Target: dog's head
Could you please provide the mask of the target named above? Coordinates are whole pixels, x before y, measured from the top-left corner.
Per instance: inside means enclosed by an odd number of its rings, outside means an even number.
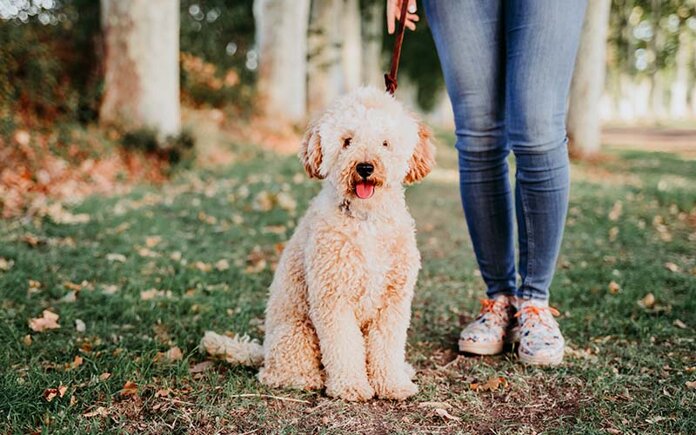
[[[305,135],[300,152],[300,158],[309,177],[324,179],[337,189],[337,193],[344,198],[367,200],[381,190],[399,188],[403,184],[409,184],[419,181],[429,173],[434,163],[434,150],[430,131],[390,95],[373,88],[360,88],[338,100],[310,126]]]

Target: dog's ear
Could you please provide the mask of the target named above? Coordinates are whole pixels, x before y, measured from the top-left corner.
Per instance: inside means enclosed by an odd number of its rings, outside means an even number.
[[[421,180],[430,173],[435,163],[435,148],[432,142],[432,132],[422,123],[420,123],[418,133],[419,139],[416,145],[414,152],[409,161],[409,169],[404,179],[404,184],[411,184]]]
[[[322,156],[320,135],[319,130],[317,125],[310,125],[304,135],[299,154],[299,157],[304,167],[307,174],[311,178],[323,179],[324,177],[319,171],[323,156]]]

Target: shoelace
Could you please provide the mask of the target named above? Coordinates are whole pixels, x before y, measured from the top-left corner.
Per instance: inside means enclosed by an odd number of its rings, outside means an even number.
[[[479,316],[486,314],[487,313],[498,314],[500,314],[495,312],[495,306],[500,303],[502,304],[504,302],[499,300],[491,299],[480,299],[481,304],[482,306],[479,313]]]
[[[527,305],[521,309],[516,313],[514,317],[519,318],[524,314],[528,314],[528,318],[533,317],[537,319],[539,323],[549,328],[552,326],[546,324],[541,316],[542,312],[549,312],[551,315],[556,317],[560,315],[560,312],[556,308],[549,306],[545,307],[541,307],[532,305]]]

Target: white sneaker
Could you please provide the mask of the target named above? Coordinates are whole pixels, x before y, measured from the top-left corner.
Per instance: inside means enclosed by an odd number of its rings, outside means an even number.
[[[494,299],[481,299],[482,307],[476,319],[464,328],[460,335],[459,344],[460,351],[481,355],[491,355],[501,353],[505,343],[509,325],[513,321],[511,297],[505,296],[499,296]]]
[[[558,325],[553,316],[558,316],[559,312],[554,307],[549,307],[547,301],[529,300],[521,300],[515,315],[518,319],[519,347],[518,353],[520,359],[523,363],[535,365],[557,365],[562,362],[565,342]]]

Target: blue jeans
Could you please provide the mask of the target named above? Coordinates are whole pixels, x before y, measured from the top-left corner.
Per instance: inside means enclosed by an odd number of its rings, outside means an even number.
[[[565,125],[568,93],[587,0],[424,0],[425,10],[442,66],[447,89],[454,111],[459,162],[461,198],[476,257],[490,298],[503,294],[547,301],[562,238],[569,193],[569,166]],[[512,149],[516,159],[514,202],[509,179],[507,157]],[[520,282],[518,286],[515,268],[514,225],[516,217],[518,230]]]

